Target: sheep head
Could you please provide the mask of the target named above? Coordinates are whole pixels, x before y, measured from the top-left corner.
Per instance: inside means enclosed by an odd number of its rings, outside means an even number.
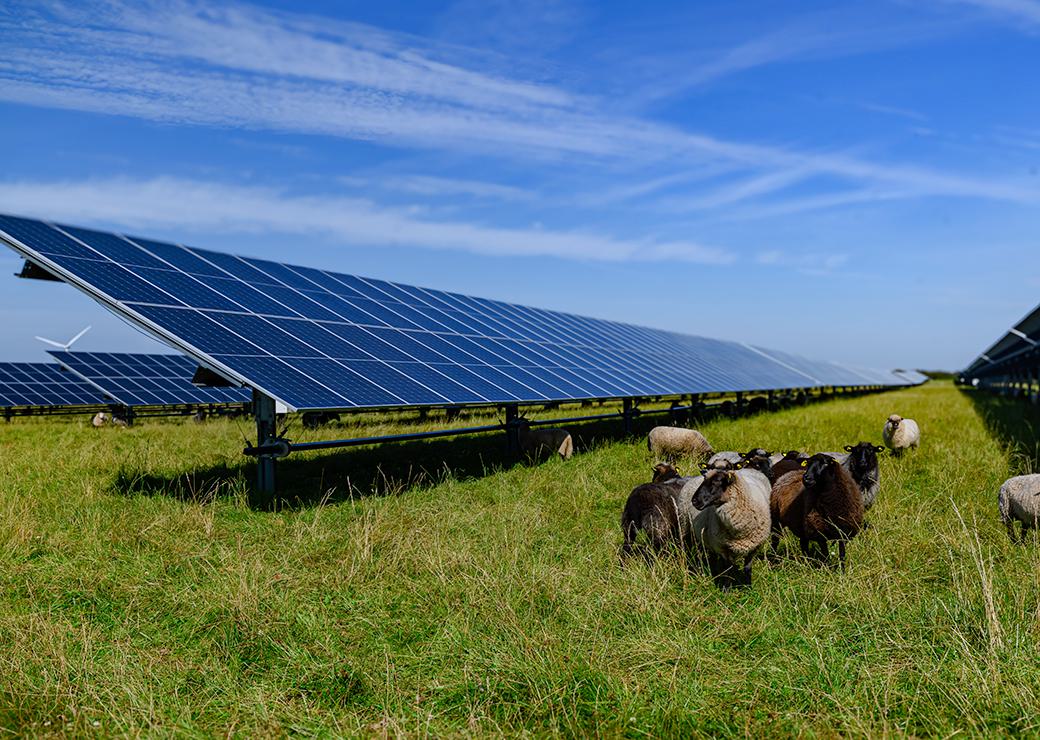
[[[892,414],[888,419],[888,423],[892,426],[893,429],[897,428],[900,423],[903,419],[900,415],[896,414]]]
[[[677,469],[672,465],[668,463],[659,463],[652,467],[653,473],[652,483],[660,483],[680,477]]]
[[[862,441],[854,446],[850,445],[846,445],[844,449],[849,453],[849,467],[854,478],[857,478],[871,470],[877,465],[878,461],[877,454],[885,449],[883,446],[876,446],[866,441]]]
[[[704,475],[704,480],[692,499],[693,506],[699,509],[705,509],[710,506],[717,506],[729,502],[730,487],[737,482],[737,475],[731,470],[710,470]]]
[[[801,463],[805,469],[803,476],[803,484],[808,489],[813,489],[829,480],[837,471],[841,464],[834,458],[823,453],[818,453]]]

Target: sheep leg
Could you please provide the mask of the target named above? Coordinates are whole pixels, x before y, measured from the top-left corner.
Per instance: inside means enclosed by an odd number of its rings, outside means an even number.
[[[732,565],[717,555],[709,554],[709,570],[713,580],[717,586],[722,590],[729,590],[734,585],[733,570]]]
[[[838,545],[839,543],[839,566],[840,568],[844,573],[845,569],[846,543],[844,539],[840,539]]]
[[[743,580],[742,585],[749,587],[752,585],[752,568],[753,558],[752,556],[748,556],[745,561],[743,569]]]

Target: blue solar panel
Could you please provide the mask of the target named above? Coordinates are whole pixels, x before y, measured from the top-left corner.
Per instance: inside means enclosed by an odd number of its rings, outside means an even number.
[[[251,400],[251,391],[241,388],[215,388],[199,387],[192,384],[192,379],[197,367],[197,362],[180,355],[49,351],[62,366],[125,406],[167,406],[193,404],[241,404]]]
[[[71,406],[96,406],[111,403],[111,399],[106,399],[96,389],[73,374],[62,370],[56,365],[45,363],[0,363],[0,408]]]
[[[791,362],[738,343],[681,334],[336,273],[12,217],[0,216],[0,236],[21,254],[72,283],[119,313],[205,364],[296,409],[368,408],[413,405],[477,404],[761,390],[819,385],[901,384],[903,379],[830,367],[832,380],[813,379],[812,361]]]

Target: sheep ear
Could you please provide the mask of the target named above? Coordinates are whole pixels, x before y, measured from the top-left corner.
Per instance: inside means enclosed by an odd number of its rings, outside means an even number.
[[[807,467],[808,463],[808,460],[802,460],[800,463],[801,467]]]
[[[846,452],[850,452],[853,450],[853,446],[851,445],[847,445],[843,447]]]
[[[883,446],[875,446],[874,449],[877,452],[881,452],[885,450],[885,447]]]
[[[734,467],[734,469],[738,470],[742,468],[742,463],[737,463]]]

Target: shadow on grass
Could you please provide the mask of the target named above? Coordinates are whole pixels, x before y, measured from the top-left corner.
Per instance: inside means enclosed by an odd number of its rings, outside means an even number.
[[[432,485],[447,478],[464,479],[484,477],[514,466],[540,464],[537,460],[518,459],[507,451],[505,433],[495,433],[376,445],[289,456],[276,462],[277,507],[303,507],[371,496],[396,495],[413,488]],[[128,467],[118,472],[111,484],[113,492],[123,495],[163,496],[187,501],[206,502],[223,498],[248,497],[256,474],[256,462],[244,457],[241,463],[187,471],[174,475],[154,474]],[[564,426],[571,432],[578,455],[605,444],[627,438],[620,415],[615,418]],[[635,418],[631,438],[635,442],[657,424],[670,423],[667,416]],[[261,510],[272,505],[253,496],[250,505]],[[337,430],[330,427],[327,438],[336,438]]]
[[[297,454],[276,462],[277,499],[273,503],[250,495],[256,473],[256,462],[243,457],[241,463],[188,471],[174,475],[158,475],[130,468],[120,469],[112,483],[112,491],[122,495],[166,496],[180,500],[205,502],[217,499],[248,498],[254,508],[304,507],[370,496],[396,495],[413,488],[432,485],[444,479],[467,479],[485,477],[518,464],[531,465],[540,461],[518,460],[507,451],[505,433],[493,433],[331,450],[307,455]],[[560,424],[570,430],[578,455],[604,444],[624,439],[641,440],[655,425],[692,422],[696,426],[733,411],[731,403],[727,408],[709,408],[697,419],[664,415],[640,416],[633,419],[631,435],[626,435],[621,416],[576,424]],[[337,438],[337,428],[328,428],[328,439]],[[608,409],[586,409],[584,413],[603,413]]]
[[[1040,406],[1035,405],[1024,399],[1011,398],[972,388],[962,388],[962,392],[968,397],[990,432],[1011,450],[1013,466],[1019,473],[1040,472]]]

